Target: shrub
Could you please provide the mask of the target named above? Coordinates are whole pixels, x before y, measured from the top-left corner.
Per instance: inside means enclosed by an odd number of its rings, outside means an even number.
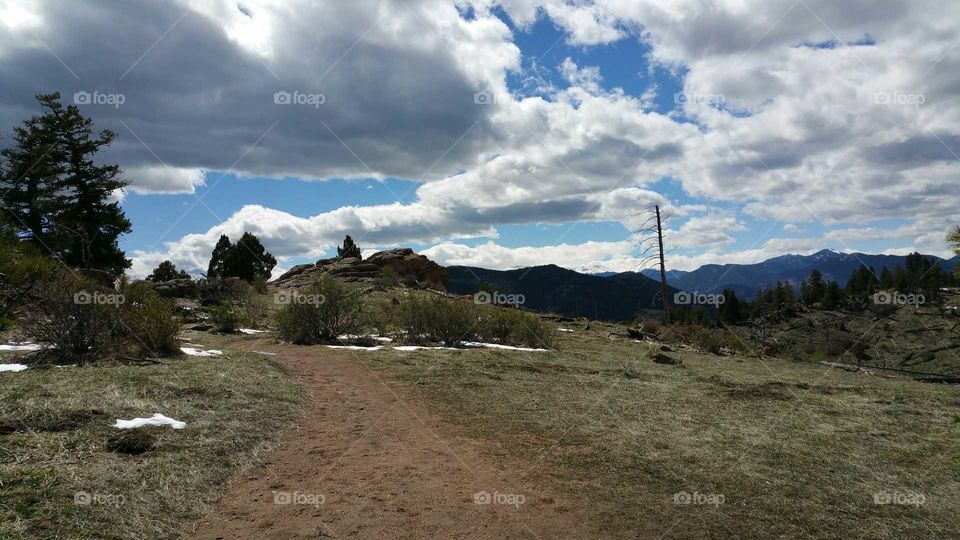
[[[474,304],[463,301],[452,301],[437,295],[411,294],[401,303],[399,321],[408,339],[414,342],[439,342],[446,346],[458,346],[464,341],[472,341],[478,337],[480,329],[478,308]]]
[[[219,332],[226,333],[232,333],[236,332],[240,324],[241,316],[237,309],[230,304],[224,303],[213,307],[210,313],[214,325]]]
[[[380,268],[381,276],[375,280],[377,286],[385,289],[399,286],[401,282],[400,277],[393,266],[387,265]]]
[[[162,298],[153,290],[142,284],[132,286],[123,284],[120,291],[98,286],[96,282],[68,269],[59,271],[38,289],[29,308],[25,313],[24,330],[37,341],[51,345],[58,361],[85,364],[102,360],[128,359],[131,353],[138,358],[169,354],[178,352],[177,334],[181,326],[175,317],[175,303],[171,300]]]
[[[389,301],[369,301],[366,308],[368,322],[380,336],[392,336],[398,325],[399,311],[395,300]]]
[[[481,332],[483,339],[511,345],[535,348],[554,348],[558,338],[558,333],[554,327],[545,323],[535,314],[515,309],[490,306],[483,310]]]
[[[120,310],[125,329],[132,345],[140,355],[153,355],[162,356],[179,352],[179,345],[176,337],[180,329],[180,324],[176,317],[176,303],[171,299],[163,298],[153,290],[140,286],[132,286],[122,289],[125,301]]]
[[[84,364],[101,359],[116,357],[121,351],[122,328],[118,323],[120,319],[118,305],[92,301],[99,295],[106,295],[115,293],[97,286],[92,281],[69,270],[62,270],[36,288],[34,300],[25,311],[24,326],[26,333],[38,341],[55,347],[57,357],[62,361]]]
[[[250,328],[260,328],[269,317],[270,305],[269,300],[263,294],[258,294],[254,286],[241,302],[243,315],[242,320],[243,325]]]
[[[313,285],[301,291],[293,298],[302,300],[295,300],[278,311],[275,318],[278,333],[282,339],[298,344],[311,344],[335,341],[338,336],[345,334],[358,334],[363,328],[363,304],[359,293],[330,277],[324,276]]]

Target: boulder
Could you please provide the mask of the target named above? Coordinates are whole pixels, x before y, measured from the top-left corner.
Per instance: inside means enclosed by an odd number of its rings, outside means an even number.
[[[402,283],[414,284],[440,290],[446,290],[447,276],[447,269],[432,261],[424,255],[417,254],[410,248],[397,249],[378,252],[367,258],[365,262],[375,265],[381,269],[389,267]]]
[[[190,278],[179,278],[173,280],[162,282],[148,282],[151,286],[160,296],[168,298],[192,298],[198,296],[198,290],[196,282]]]

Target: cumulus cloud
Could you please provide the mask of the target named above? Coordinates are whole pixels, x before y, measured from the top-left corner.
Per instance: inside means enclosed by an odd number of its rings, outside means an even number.
[[[726,2],[631,0],[459,0],[360,0],[349,2],[212,1],[98,3],[4,2],[0,26],[0,125],[12,125],[32,112],[31,96],[44,91],[120,93],[126,98],[121,106],[83,105],[98,121],[121,135],[106,157],[120,162],[136,193],[192,193],[206,171],[230,171],[242,176],[329,178],[406,178],[421,181],[412,203],[344,208],[314,216],[296,216],[258,206],[246,206],[218,226],[167,244],[164,251],[136,253],[139,267],[162,256],[201,269],[219,233],[260,232],[268,248],[283,258],[319,255],[347,232],[379,243],[437,242],[436,253],[454,260],[474,260],[444,242],[460,237],[493,237],[499,224],[619,220],[628,230],[638,226],[637,210],[656,203],[685,215],[693,210],[649,189],[663,177],[674,178],[688,195],[741,208],[750,216],[786,221],[785,233],[811,222],[838,228],[824,239],[840,242],[897,239],[928,250],[944,250],[941,231],[951,223],[960,199],[960,103],[955,98],[960,87],[960,6],[933,1],[853,2],[770,0]],[[597,47],[627,39],[641,41],[650,49],[646,60],[681,76],[684,99],[674,112],[651,111],[656,86],[639,97],[604,88],[603,70],[568,57],[555,67],[569,86],[557,89],[524,64],[511,27],[497,16],[499,6],[522,32],[543,16],[562,29],[569,46]],[[769,241],[760,248],[728,252],[746,219],[709,210],[706,215],[692,217],[670,233],[675,246],[704,252],[675,256],[678,265],[751,259],[788,249],[815,249],[800,239]],[[483,254],[494,264],[536,258],[519,253],[503,255],[488,244]],[[535,92],[511,95],[510,75],[529,82]],[[620,253],[598,252],[592,260],[630,256],[618,242]],[[478,90],[498,97],[490,104],[475,104]],[[909,221],[895,229],[874,224],[881,219]],[[566,257],[561,245],[543,257]]]

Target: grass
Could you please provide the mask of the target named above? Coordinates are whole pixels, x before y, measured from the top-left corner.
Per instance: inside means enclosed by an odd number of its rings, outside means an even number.
[[[0,373],[0,429],[13,433],[0,434],[0,538],[30,537],[169,538],[178,537],[187,523],[201,516],[218,497],[226,481],[237,472],[257,464],[277,444],[280,433],[305,411],[306,394],[264,355],[228,353],[222,358],[178,357],[167,365],[32,369],[17,373]],[[155,446],[146,453],[132,455],[108,451],[119,431],[111,426],[116,418],[148,417],[157,412],[188,423],[186,429],[142,428]],[[0,361],[14,362],[12,355],[3,355]]]
[[[592,329],[563,334],[559,352],[527,354],[492,350],[393,352],[371,355],[372,365],[422,389],[451,421],[529,464],[528,477],[571,492],[579,508],[606,535],[629,537],[946,537],[960,529],[960,451],[954,442],[960,438],[960,397],[955,386],[932,385],[901,378],[879,378],[804,363],[671,352],[683,359],[683,366],[658,365],[646,358],[650,345],[608,337],[609,326],[594,323]],[[875,493],[921,494],[926,500],[920,506],[875,504]],[[722,496],[723,504],[675,504],[675,494],[682,492]]]

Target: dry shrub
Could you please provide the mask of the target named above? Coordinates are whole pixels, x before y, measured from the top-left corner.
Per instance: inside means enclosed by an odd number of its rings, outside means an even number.
[[[451,347],[461,345],[463,341],[473,341],[479,336],[480,324],[477,306],[465,301],[450,300],[438,295],[423,293],[415,293],[407,296],[401,303],[399,311],[399,323],[409,341],[418,343],[435,342]]]
[[[542,321],[536,314],[512,308],[485,306],[482,312],[481,335],[483,339],[509,345],[537,348],[553,348],[558,340],[558,333],[554,327]]]
[[[338,336],[345,334],[358,334],[363,328],[363,303],[359,292],[327,276],[323,276],[313,285],[291,296],[290,302],[278,311],[275,318],[278,333],[281,339],[297,344],[306,344],[327,343],[335,341]]]
[[[84,364],[98,360],[117,357],[122,353],[121,338],[124,333],[120,321],[119,301],[111,304],[94,300],[112,295],[116,299],[120,298],[115,292],[98,286],[92,281],[69,270],[61,270],[35,289],[35,300],[24,311],[24,329],[27,334],[39,342],[54,346],[59,361]]]

